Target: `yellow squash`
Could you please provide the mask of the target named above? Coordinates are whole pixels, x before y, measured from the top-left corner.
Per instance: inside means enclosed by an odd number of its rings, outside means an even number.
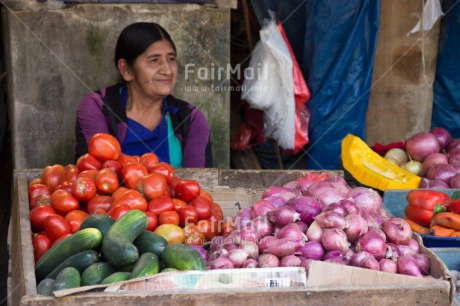
[[[411,173],[392,163],[374,151],[363,141],[359,137],[349,134],[342,140],[342,160],[344,169],[350,173],[357,181],[364,185],[384,191],[387,189],[409,189],[418,188],[421,178]]]

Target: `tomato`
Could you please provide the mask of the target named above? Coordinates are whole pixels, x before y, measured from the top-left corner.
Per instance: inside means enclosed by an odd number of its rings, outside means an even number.
[[[158,217],[162,212],[167,211],[175,211],[175,207],[172,199],[166,196],[161,196],[153,199],[148,202],[148,206],[147,210],[151,212],[156,214]]]
[[[44,224],[44,228],[48,237],[53,241],[62,236],[71,233],[71,228],[69,224],[65,219],[63,216],[56,214],[51,214],[45,219]]]
[[[35,184],[43,184],[42,179],[41,177],[38,177],[33,179],[28,183],[28,187],[29,187]]]
[[[57,186],[55,190],[61,189],[67,191],[67,192],[72,193],[73,183],[69,181],[65,181],[63,182],[59,185]]]
[[[45,167],[42,173],[42,183],[50,187],[51,190],[53,190],[60,184],[61,184],[64,174],[65,170],[63,166],[59,164],[54,165]]]
[[[54,191],[51,196],[51,207],[59,214],[64,215],[71,211],[79,208],[79,201],[70,193],[62,189],[61,189]]]
[[[48,185],[40,184],[34,184],[30,186],[29,187],[29,192],[28,190],[29,198],[29,209],[36,207],[39,200],[43,195],[47,195],[50,196],[51,194],[51,190]]]
[[[38,197],[39,198],[34,199],[34,201],[29,204],[34,207],[31,208],[35,208],[35,207],[44,205],[51,206],[51,195],[45,194],[42,195]]]
[[[39,234],[32,238],[32,241],[34,258],[35,264],[42,257],[51,246],[52,242],[47,236]]]
[[[230,234],[235,229],[235,225],[233,221],[231,220],[224,220],[219,223],[220,227],[219,232],[219,234],[225,237],[226,236]]]
[[[137,186],[140,182],[148,173],[147,169],[141,164],[136,162],[136,163],[132,162],[134,163],[129,163],[123,166],[122,167],[120,171],[120,176],[123,183],[127,188],[136,189]]]
[[[142,178],[137,188],[136,189],[140,191],[142,195],[148,199],[153,199],[160,196],[164,195],[168,187],[166,180],[162,175],[155,173],[151,173]]]
[[[173,211],[167,211],[160,213],[160,215],[158,217],[158,221],[160,225],[163,224],[172,224],[179,225],[179,216],[177,212]]]
[[[157,173],[163,175],[166,179],[169,185],[171,183],[174,178],[174,169],[169,163],[161,162],[160,162],[156,164],[153,164],[149,170],[149,173]]]
[[[169,184],[170,189],[171,193],[171,197],[176,197],[175,194],[175,190],[177,186],[181,181],[182,183],[182,179],[178,177],[174,177],[170,183]]]
[[[218,203],[214,202],[212,204],[212,213],[216,214],[221,220],[222,218],[223,220],[224,216],[221,206]]]
[[[102,165],[102,169],[110,169],[114,171],[118,176],[119,174],[121,169],[121,165],[118,161],[114,160],[106,160],[108,161],[104,161]]]
[[[169,186],[167,186],[165,190],[165,191],[164,195],[170,197],[171,199],[172,195],[171,190]]]
[[[81,223],[88,217],[88,213],[84,211],[80,210],[74,210],[72,211],[71,211],[65,215],[65,219],[69,224],[71,227],[71,233],[75,233],[75,232],[79,231]]]
[[[168,244],[179,243],[184,243],[185,237],[184,230],[180,227],[176,225],[172,224],[161,224],[155,229],[154,233],[155,233],[163,237],[167,240]]]
[[[55,240],[53,241],[51,246],[53,246],[57,244],[69,236],[73,234],[70,233],[68,234],[66,234],[61,236]]]
[[[107,210],[105,210],[101,208],[97,208],[92,212],[95,214],[108,214]]]
[[[131,210],[131,208],[126,204],[121,204],[110,208],[110,210],[106,213],[110,216],[116,221],[117,220],[123,215],[127,212]]]
[[[222,218],[220,218],[217,214],[213,213],[211,213],[211,216],[207,219],[213,221],[218,222],[222,220]]]
[[[122,152],[117,160],[117,161],[121,166],[122,167],[132,162],[137,163],[138,161],[136,157],[132,156],[123,153]]]
[[[212,209],[212,202],[211,202],[207,199],[203,197],[198,196],[193,200],[190,203],[191,206],[195,207],[198,213],[198,218],[199,220],[208,219],[211,217]]]
[[[180,208],[185,207],[189,205],[185,202],[181,200],[176,198],[172,198],[172,199],[175,209],[173,210],[178,211]]]
[[[105,194],[109,194],[115,191],[119,186],[119,181],[118,176],[114,170],[106,168],[102,168],[98,173],[95,178],[96,189]]]
[[[44,228],[44,222],[45,220],[49,215],[56,214],[56,213],[52,207],[47,205],[43,205],[33,208],[30,212],[30,219],[32,227],[32,231],[34,232],[38,232],[43,230]]]
[[[151,152],[147,152],[140,157],[140,163],[143,164],[146,169],[150,172],[149,170],[153,165],[158,163],[159,161],[158,157],[155,153]]]
[[[101,161],[100,161],[94,156],[88,153],[86,153],[78,158],[76,162],[76,166],[77,166],[80,172],[86,170],[97,170],[101,169],[102,165]]]
[[[158,222],[158,218],[156,214],[149,211],[146,211],[145,213],[147,217],[148,221],[148,224],[146,230],[149,231],[154,231],[158,225],[159,221]]]
[[[197,224],[197,226],[200,232],[204,234],[206,240],[210,241],[213,237],[218,235],[219,231],[218,222],[210,220],[199,220]]]
[[[79,177],[73,184],[72,189],[72,193],[75,198],[80,201],[88,201],[88,200],[96,195],[97,188],[93,179],[85,177]]]
[[[99,160],[103,162],[107,160],[117,160],[121,152],[121,147],[119,141],[113,136],[109,134],[105,133],[97,133],[93,135],[88,143],[88,152]]]
[[[73,164],[69,164],[65,166],[64,169],[63,181],[67,181],[71,182],[75,181],[80,171],[79,170],[77,166]]]
[[[194,180],[184,180],[178,184],[175,189],[175,196],[180,199],[188,203],[195,199],[200,193],[200,185]]]
[[[206,242],[206,239],[204,234],[199,231],[198,227],[194,224],[189,224],[191,225],[188,225],[183,228],[184,230],[185,239],[184,243],[187,244],[201,245]]]
[[[77,178],[83,177],[92,178],[90,179],[95,180],[96,175],[98,174],[99,170],[91,169],[93,170],[86,170],[82,171],[78,174]]]
[[[87,203],[86,211],[90,214],[94,212],[98,209],[102,209],[107,212],[110,208],[111,205],[114,200],[112,197],[108,196],[96,195],[96,196],[90,199]]]
[[[200,192],[199,196],[201,196],[207,198],[209,201],[214,202],[212,195],[207,191],[203,189],[201,189]]]
[[[122,195],[124,193],[130,189],[128,188],[123,186],[119,186],[111,195],[111,197],[115,199]]]
[[[180,208],[177,212],[179,216],[179,226],[184,227],[190,224],[196,224],[198,221],[198,213],[195,207],[188,205],[187,206]]]
[[[120,196],[118,197],[112,202],[111,207],[112,208],[118,205],[123,204],[127,204],[131,209],[135,209],[143,211],[146,211],[148,206],[146,199],[143,197],[139,191],[133,189],[129,189]]]

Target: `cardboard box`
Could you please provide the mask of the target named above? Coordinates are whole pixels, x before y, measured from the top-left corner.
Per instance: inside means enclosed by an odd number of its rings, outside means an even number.
[[[89,288],[85,291],[59,297],[46,297],[37,295],[35,278],[27,193],[27,181],[41,174],[40,170],[24,170],[15,172],[14,200],[8,242],[11,261],[11,277],[9,281],[9,305],[111,305],[199,305],[301,305],[388,305],[392,304],[447,305],[452,304],[454,286],[452,278],[446,267],[436,255],[422,246],[422,251],[430,255],[433,279],[398,275],[315,261],[308,270],[305,287],[298,270],[289,276],[289,287],[270,287],[262,286],[260,280],[270,279],[264,269],[240,270],[242,280],[250,278],[252,282],[260,284],[252,287],[239,285],[237,280],[232,287],[211,288],[214,282],[200,288],[152,290],[145,288],[138,290],[129,290],[125,287],[104,291],[99,288]],[[222,171],[201,169],[194,172],[195,177],[199,176],[206,179],[201,184],[210,190],[215,199],[220,199],[225,214],[231,216],[237,211],[236,200],[241,207],[248,207],[259,198],[264,187],[259,187],[271,183],[264,175],[263,171],[237,173],[225,169],[225,179]],[[258,176],[259,180],[250,183],[260,186],[254,190],[234,187],[248,179],[254,180]],[[214,274],[223,275],[228,273],[204,271],[199,273],[203,279],[212,279]],[[280,268],[279,276],[287,275],[293,268]],[[282,171],[276,171],[280,177],[290,175]],[[279,280],[280,285],[288,282]],[[229,182],[225,185],[218,182]],[[183,178],[192,178],[184,175]]]

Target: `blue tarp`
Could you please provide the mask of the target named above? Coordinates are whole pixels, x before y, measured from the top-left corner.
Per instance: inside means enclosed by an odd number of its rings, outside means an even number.
[[[433,102],[432,127],[444,127],[456,138],[460,137],[460,54],[458,49],[460,45],[460,3],[456,0],[445,0],[441,2],[444,15],[441,21],[441,25],[438,49],[437,62],[435,80],[433,86]]]
[[[340,169],[339,159],[341,151],[341,141],[349,132],[365,140],[366,130],[366,114],[368,105],[379,23],[380,0],[351,0],[347,1],[325,0],[292,1],[262,0],[251,0],[251,4],[261,26],[263,18],[268,18],[268,10],[272,10],[282,22],[312,96],[307,103],[311,115],[309,129],[310,142],[303,153],[307,155],[307,169]]]

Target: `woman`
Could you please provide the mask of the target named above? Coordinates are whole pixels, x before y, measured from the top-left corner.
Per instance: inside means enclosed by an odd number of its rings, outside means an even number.
[[[210,128],[203,114],[194,106],[171,95],[177,78],[176,48],[169,34],[157,23],[140,22],[129,25],[120,33],[115,50],[115,63],[123,80],[121,83],[88,94],[81,103],[77,112],[76,135],[76,158],[87,152],[87,144],[94,133],[108,133],[115,136],[120,142],[123,153],[130,155],[141,155],[147,152],[154,152],[161,161],[169,163],[175,168],[183,167],[188,168],[212,167],[210,136]]]

